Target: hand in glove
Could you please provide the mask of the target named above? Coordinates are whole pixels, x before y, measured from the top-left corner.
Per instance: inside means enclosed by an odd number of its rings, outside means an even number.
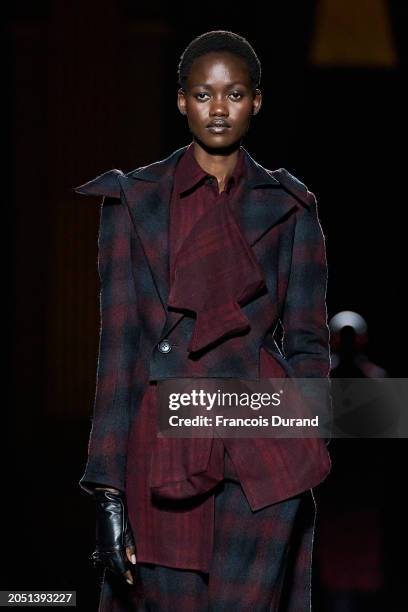
[[[110,570],[119,576],[123,576],[129,584],[134,584],[133,578],[128,565],[129,561],[135,565],[136,561],[134,540],[127,514],[125,495],[118,490],[115,494],[112,490],[95,488],[93,493],[96,503],[96,549],[91,557],[95,566],[101,566]]]

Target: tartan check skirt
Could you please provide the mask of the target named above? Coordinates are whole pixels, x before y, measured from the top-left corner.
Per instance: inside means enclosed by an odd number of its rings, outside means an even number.
[[[209,573],[179,569],[146,563],[138,563],[134,575],[137,583],[132,587],[106,570],[102,580],[98,612],[311,612],[311,586],[312,554],[316,514],[316,503],[311,489],[291,498],[253,512],[236,477],[231,463],[226,453],[225,479],[215,489],[215,527],[212,565]]]

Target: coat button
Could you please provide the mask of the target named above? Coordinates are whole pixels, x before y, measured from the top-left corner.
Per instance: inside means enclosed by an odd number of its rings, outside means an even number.
[[[172,347],[170,342],[168,341],[170,340],[164,339],[166,340],[162,340],[158,345],[158,350],[163,353],[167,353],[171,351]]]

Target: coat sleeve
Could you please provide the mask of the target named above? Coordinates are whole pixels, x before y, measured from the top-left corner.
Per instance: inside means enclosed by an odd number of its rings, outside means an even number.
[[[139,331],[136,296],[131,264],[132,232],[133,231],[126,206],[110,190],[104,192],[112,195],[103,195],[101,206],[98,242],[98,272],[100,280],[100,332],[95,395],[93,409],[92,425],[89,439],[86,469],[79,482],[80,487],[90,494],[94,484],[114,487],[125,491],[125,481],[128,433],[131,420],[132,390],[132,381],[139,347]],[[92,193],[81,188],[74,189],[79,193]],[[100,191],[96,190],[92,195],[101,195]]]
[[[306,206],[300,205],[297,214],[292,254],[291,268],[282,317],[283,331],[282,346],[285,357],[294,377],[301,378],[317,378],[324,379],[311,387],[318,403],[317,408],[331,428],[332,406],[329,375],[330,371],[330,335],[327,319],[326,297],[328,274],[325,239],[318,215],[316,196],[306,188],[305,193]],[[325,438],[327,445],[330,438]]]

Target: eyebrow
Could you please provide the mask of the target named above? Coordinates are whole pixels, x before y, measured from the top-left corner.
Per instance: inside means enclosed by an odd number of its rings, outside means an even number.
[[[246,86],[245,83],[238,81],[234,81],[236,82],[231,82],[226,84],[226,87],[230,87],[234,85],[241,85]],[[208,84],[204,83],[200,83],[198,84],[192,85],[192,88],[197,87],[202,87],[211,88],[212,86]]]

